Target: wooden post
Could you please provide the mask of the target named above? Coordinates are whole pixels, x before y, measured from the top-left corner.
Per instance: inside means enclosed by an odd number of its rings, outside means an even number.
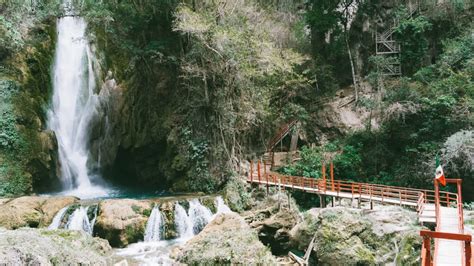
[[[470,241],[465,241],[465,261],[466,265],[471,265],[472,256],[471,251],[472,253],[471,245]]]
[[[326,166],[324,162],[323,161],[322,170],[322,175],[324,187],[324,191],[325,191],[326,185]]]
[[[331,206],[334,207],[335,206],[334,203],[334,197],[331,197]]]
[[[330,165],[330,169],[331,185],[332,191],[336,190],[334,188],[334,169],[333,162],[331,161]]]
[[[252,184],[253,182],[253,160],[251,160],[250,163],[250,180]]]
[[[320,203],[320,208],[324,208],[323,202],[323,198],[321,194],[317,194],[319,195]]]
[[[266,187],[267,197],[269,194],[269,185],[268,174],[266,172],[266,163],[267,162],[263,161],[263,165],[264,169],[263,168],[265,178],[266,178]]]
[[[261,178],[260,163],[260,160],[258,160],[257,163],[257,173],[259,182],[260,184]]]
[[[423,236],[423,245],[422,252],[425,252],[424,261],[424,265],[422,266],[431,266],[431,247],[430,238],[425,236],[424,238]],[[423,254],[422,255],[423,257]]]
[[[461,187],[462,180],[460,179],[458,180],[457,181],[458,199],[458,206],[457,206],[459,210],[460,218],[461,232],[464,233],[464,217],[463,210],[462,191],[462,185]],[[466,263],[468,263],[471,261],[467,260],[466,259]],[[471,252],[471,250],[468,251]],[[467,257],[467,252],[466,255]],[[470,244],[469,245],[470,247]],[[471,254],[470,255],[471,257]]]

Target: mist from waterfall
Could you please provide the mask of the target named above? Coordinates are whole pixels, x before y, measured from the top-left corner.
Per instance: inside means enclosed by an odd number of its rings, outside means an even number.
[[[98,102],[98,96],[95,92],[96,88],[96,80],[93,65],[93,55],[85,35],[87,25],[83,18],[74,15],[57,18],[57,39],[53,72],[53,89],[52,106],[48,113],[48,127],[54,131],[58,142],[58,147],[60,167],[60,178],[63,190],[70,191],[66,194],[82,197],[97,197],[107,195],[106,191],[93,183],[95,177],[88,168],[89,149],[88,145],[89,141],[90,122],[96,113]],[[66,1],[65,6],[66,13],[71,13],[73,9],[70,2]]]

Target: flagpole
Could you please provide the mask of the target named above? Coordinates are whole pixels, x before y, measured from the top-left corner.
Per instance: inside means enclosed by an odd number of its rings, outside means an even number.
[[[436,224],[439,225],[438,217],[439,217],[440,200],[439,197],[439,183],[437,179],[435,177],[434,181],[435,191],[435,204],[436,220]]]

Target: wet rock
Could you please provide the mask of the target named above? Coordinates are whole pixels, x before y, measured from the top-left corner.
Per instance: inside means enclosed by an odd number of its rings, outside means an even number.
[[[291,231],[291,243],[300,250],[305,250],[313,237],[316,236],[313,250],[318,264],[331,265],[375,265],[393,263],[400,265],[419,265],[421,239],[418,235],[417,217],[415,213],[399,207],[378,207],[374,211],[340,207],[310,210],[304,213],[304,221],[295,226]]]
[[[47,227],[51,222],[57,212],[61,209],[78,201],[78,199],[74,197],[51,197],[29,196],[25,196],[10,200],[0,206],[0,227],[4,227],[8,229],[16,229],[22,227],[31,227],[35,228],[40,227]]]
[[[276,263],[275,259],[270,252],[258,239],[256,232],[252,230],[242,217],[235,213],[219,214],[215,219],[204,228],[203,231],[186,243],[178,257],[179,262],[193,265],[198,264],[208,265],[223,264],[234,264],[251,265],[257,264],[270,265]]]
[[[175,202],[170,201],[164,203],[160,205],[160,210],[164,218],[165,223],[164,227],[165,227],[164,231],[165,235],[164,234],[165,239],[169,239],[176,238],[177,234],[175,226],[175,218],[174,216]]]
[[[33,178],[33,186],[35,191],[50,191],[59,189],[61,183],[58,178],[60,175],[59,171],[58,150],[58,143],[54,131],[48,130],[38,132],[38,135],[40,150],[33,159],[29,162],[28,166]]]
[[[247,186],[244,180],[240,178],[231,178],[228,182],[223,190],[224,198],[229,207],[234,211],[241,212],[250,208],[252,201],[251,195],[247,190]]]
[[[271,247],[271,250],[274,255],[280,255],[287,254],[291,248],[290,237],[290,231],[300,220],[298,208],[292,198],[290,200],[291,208],[289,207],[287,195],[281,193],[277,193],[269,197],[265,197],[261,200],[257,202],[251,210],[243,213],[242,214],[253,229],[254,228],[258,233],[259,239],[263,244]]]
[[[17,230],[10,230],[0,229],[0,264],[3,265],[111,265],[111,253],[112,249],[106,241],[99,238],[94,238],[83,232],[76,231],[35,229],[24,228]]]
[[[152,202],[129,199],[112,199],[99,202],[99,211],[94,230],[95,233],[100,237],[108,240],[113,247],[123,247],[129,244],[143,240],[146,223],[151,212],[152,206]]]

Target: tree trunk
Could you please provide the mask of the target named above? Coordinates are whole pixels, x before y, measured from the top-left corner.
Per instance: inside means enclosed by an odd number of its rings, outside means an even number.
[[[355,67],[354,64],[350,47],[347,34],[347,30],[346,28],[345,34],[345,38],[346,46],[348,54],[351,67],[352,76],[354,89],[355,95],[355,103],[357,106],[357,104],[359,97],[359,91],[357,79],[355,71]]]

